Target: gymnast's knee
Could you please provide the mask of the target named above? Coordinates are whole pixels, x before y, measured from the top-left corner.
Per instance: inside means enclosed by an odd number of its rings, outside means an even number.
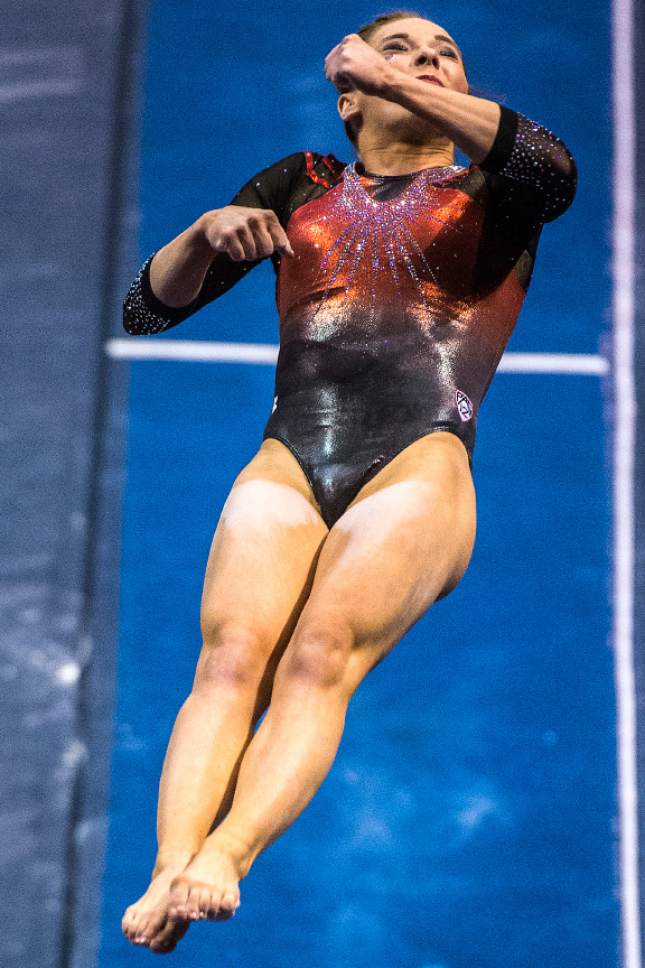
[[[263,678],[270,655],[272,644],[261,632],[250,625],[243,624],[207,623],[202,622],[203,644],[195,671],[194,690],[206,689],[213,686],[226,686],[238,689],[255,689]]]
[[[354,637],[350,625],[337,618],[328,618],[320,617],[299,622],[281,660],[276,673],[275,687],[285,683],[290,685],[301,684],[312,687],[328,688],[343,687],[354,644]]]

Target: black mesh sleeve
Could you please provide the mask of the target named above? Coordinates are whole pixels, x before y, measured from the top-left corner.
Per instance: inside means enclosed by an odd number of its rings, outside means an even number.
[[[123,303],[123,327],[130,335],[147,335],[159,333],[177,325],[226,292],[263,259],[234,261],[225,253],[216,253],[207,271],[201,290],[190,303],[182,307],[171,307],[164,304],[155,296],[150,283],[150,265],[157,249],[147,257],[130,286]],[[298,177],[305,163],[304,152],[296,152],[285,157],[255,174],[239,189],[227,204],[270,209],[274,210],[284,227],[286,206],[294,178]]]
[[[511,222],[517,220],[536,225],[554,220],[564,213],[573,201],[577,186],[577,168],[575,160],[565,143],[545,127],[508,107],[500,105],[501,113],[499,126],[495,140],[487,156],[477,166],[485,172],[490,191],[499,209],[499,219]]]

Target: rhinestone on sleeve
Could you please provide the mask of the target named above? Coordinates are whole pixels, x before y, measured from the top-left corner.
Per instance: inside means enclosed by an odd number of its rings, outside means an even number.
[[[520,113],[502,107],[502,130],[494,148],[481,166],[492,170],[514,182],[528,186],[539,201],[539,216],[541,221],[551,221],[566,210],[573,200],[577,185],[577,170],[575,160],[564,142],[544,126]],[[515,124],[514,136],[509,144],[508,134],[511,129],[511,116]]]
[[[160,333],[177,324],[185,314],[182,309],[173,310],[170,306],[167,313],[161,313],[158,307],[153,308],[146,298],[143,282],[144,275],[148,272],[150,263],[157,250],[154,251],[144,262],[141,266],[127,293],[123,303],[123,327],[129,335],[150,335]]]

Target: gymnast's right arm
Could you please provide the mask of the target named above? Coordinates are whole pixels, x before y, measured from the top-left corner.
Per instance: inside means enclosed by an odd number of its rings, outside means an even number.
[[[123,303],[123,327],[130,335],[147,335],[160,333],[178,324],[227,291],[247,272],[265,258],[276,252],[293,255],[286,233],[276,213],[271,207],[271,173],[276,166],[270,166],[251,179],[238,191],[229,205],[206,212],[172,241],[148,256],[131,285]]]

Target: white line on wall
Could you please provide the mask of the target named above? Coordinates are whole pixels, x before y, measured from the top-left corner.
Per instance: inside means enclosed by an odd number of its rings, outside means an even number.
[[[105,349],[109,356],[115,359],[161,360],[207,362],[240,362],[258,364],[276,364],[279,346],[270,344],[239,343],[191,340],[159,339],[147,337],[130,337],[126,338],[114,338],[106,341]],[[541,353],[529,353],[509,352],[502,355],[498,371],[525,373],[557,373],[603,375],[609,372],[609,361],[600,354]]]

